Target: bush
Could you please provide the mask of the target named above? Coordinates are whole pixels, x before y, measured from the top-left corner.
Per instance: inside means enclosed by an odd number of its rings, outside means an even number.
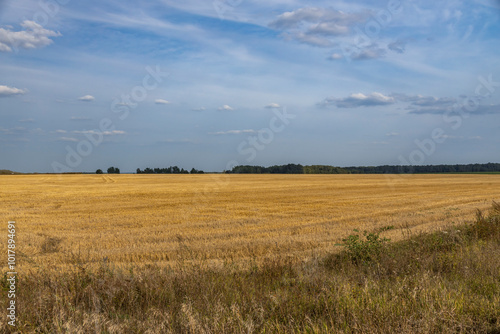
[[[346,254],[354,264],[366,264],[380,259],[380,256],[385,245],[390,240],[386,238],[381,238],[379,233],[369,233],[365,230],[363,233],[365,240],[362,239],[359,234],[353,234],[342,240],[346,249]],[[358,232],[358,229],[353,231]]]
[[[497,241],[500,237],[500,204],[494,201],[493,202],[492,207],[488,216],[486,218],[481,210],[477,210],[476,215],[476,220],[471,226],[469,232],[473,238],[480,239],[478,240],[497,239]]]

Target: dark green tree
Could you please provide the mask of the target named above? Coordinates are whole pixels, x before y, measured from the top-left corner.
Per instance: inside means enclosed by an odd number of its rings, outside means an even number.
[[[97,169],[96,172],[96,174],[103,174],[103,171],[101,169]]]
[[[113,167],[109,167],[107,170],[107,173],[110,174],[120,174],[120,169],[118,168]]]

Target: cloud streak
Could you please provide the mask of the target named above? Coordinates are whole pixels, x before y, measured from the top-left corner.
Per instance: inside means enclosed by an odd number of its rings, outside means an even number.
[[[414,109],[409,112],[411,114],[421,115],[425,114],[429,114],[440,115],[447,114],[451,115],[456,114],[461,114],[459,107],[458,109],[454,106],[437,106],[435,107],[430,107],[418,109]],[[483,115],[500,114],[500,103],[495,105],[479,105],[471,111],[467,111],[468,114],[475,115]]]
[[[276,20],[273,21],[268,25],[272,28],[280,30],[305,28],[306,35],[313,35],[334,36],[345,35],[349,33],[352,26],[364,21],[368,18],[368,12],[356,13],[345,13],[334,9],[322,8],[306,7],[293,11],[284,13],[278,16]]]
[[[79,140],[75,138],[71,137],[60,137],[56,140],[58,141],[67,142],[78,142]]]
[[[363,107],[380,106],[393,104],[397,101],[393,97],[384,95],[377,92],[373,92],[372,94],[366,95],[362,93],[351,94],[350,96],[343,98],[328,98],[323,101],[320,105],[325,106],[329,106],[333,105],[339,108],[352,108]]]
[[[247,129],[243,130],[233,130],[214,132],[208,134],[212,135],[235,135],[249,133],[255,133],[256,131],[252,129]]]
[[[101,132],[102,131],[89,130],[85,130],[87,131],[73,131],[73,133],[78,134],[100,134],[109,136],[114,135],[121,135],[128,134],[124,131],[118,130],[109,131],[105,131]]]

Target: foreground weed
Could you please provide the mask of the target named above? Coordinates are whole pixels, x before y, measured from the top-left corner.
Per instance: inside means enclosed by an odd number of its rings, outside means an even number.
[[[385,245],[390,239],[380,237],[379,233],[369,233],[363,230],[362,237],[358,234],[352,234],[343,240],[346,251],[346,254],[351,261],[356,264],[366,264],[379,260]],[[355,232],[359,232],[358,230],[354,230]]]

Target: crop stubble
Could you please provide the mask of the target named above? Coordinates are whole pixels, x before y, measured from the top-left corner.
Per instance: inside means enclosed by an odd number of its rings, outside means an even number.
[[[384,175],[205,175],[16,175],[0,177],[0,221],[16,220],[17,224],[19,263],[22,267],[57,268],[63,269],[74,262],[76,256],[85,261],[99,261],[105,258],[118,266],[126,265],[171,264],[180,261],[209,261],[244,260],[287,255],[300,259],[335,251],[338,243],[355,229],[370,230],[394,225],[394,230],[384,232],[384,236],[396,240],[404,237],[402,232],[436,230],[452,222],[458,223],[472,219],[475,210],[489,207],[492,200],[500,200],[500,175],[407,175],[400,177],[393,183]],[[6,248],[6,242],[2,242],[2,248]]]

